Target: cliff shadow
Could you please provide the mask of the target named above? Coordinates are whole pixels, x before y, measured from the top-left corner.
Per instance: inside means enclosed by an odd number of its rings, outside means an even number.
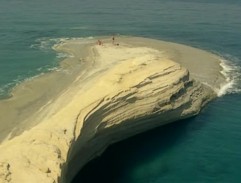
[[[186,139],[187,139],[190,132],[191,131],[196,128],[200,128],[200,123],[195,123],[197,117],[193,117],[188,119],[177,121],[154,129],[134,136],[120,142],[118,142],[108,147],[104,153],[100,156],[94,159],[84,166],[76,176],[71,183],[80,183],[101,182],[112,183],[123,182],[120,181],[127,172],[132,170],[136,167],[163,155],[168,151],[179,143],[181,143]]]

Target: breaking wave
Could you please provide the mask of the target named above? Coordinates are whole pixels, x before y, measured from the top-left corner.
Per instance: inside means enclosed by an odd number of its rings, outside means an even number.
[[[220,60],[220,65],[222,68],[221,74],[226,78],[226,84],[222,86],[218,92],[218,96],[222,96],[226,94],[236,93],[240,93],[241,91],[241,77],[240,79],[241,73],[241,68],[238,64],[239,61],[238,58],[228,55],[224,55]]]

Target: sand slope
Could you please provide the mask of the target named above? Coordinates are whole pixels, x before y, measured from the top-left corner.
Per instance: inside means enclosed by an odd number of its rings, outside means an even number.
[[[69,40],[55,47],[55,49],[70,53],[75,57],[70,59],[84,62],[84,69],[75,79],[70,86],[61,92],[56,99],[42,107],[38,112],[28,118],[29,123],[34,120],[37,125],[10,140],[3,142],[0,147],[0,183],[17,183],[19,182],[30,183],[34,182],[39,183],[69,182],[83,165],[100,153],[110,144],[146,130],[181,119],[196,115],[205,104],[216,96],[215,92],[207,86],[190,78],[188,70],[171,60],[166,53],[155,49],[142,46],[134,46],[126,42],[121,42],[120,46],[116,46],[106,42],[103,46],[89,44],[85,58],[78,53],[78,40]],[[159,119],[154,121],[149,118],[155,118]],[[67,60],[63,63],[68,63]]]

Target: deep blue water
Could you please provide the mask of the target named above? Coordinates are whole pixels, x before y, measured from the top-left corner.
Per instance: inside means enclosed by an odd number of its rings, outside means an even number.
[[[234,92],[241,88],[239,69],[241,62],[241,0],[132,0],[50,0],[33,1],[27,0],[1,0],[0,5],[0,97],[6,96],[11,87],[27,78],[46,71],[56,66],[61,59],[55,52],[51,50],[51,46],[60,38],[81,37],[118,34],[140,36],[182,43],[207,50],[223,56],[231,66],[230,75],[235,79]],[[74,182],[88,183],[93,182],[120,183],[152,183],[175,182],[241,182],[240,172],[241,168],[241,115],[241,95],[237,93],[232,93],[217,99],[206,107],[199,116],[191,119],[177,122],[140,135],[110,147],[104,155],[88,165]]]

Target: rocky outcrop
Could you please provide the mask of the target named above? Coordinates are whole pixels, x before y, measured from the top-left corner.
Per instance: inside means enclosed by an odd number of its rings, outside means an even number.
[[[64,92],[59,99],[48,106],[42,112],[40,116],[46,116],[41,118],[41,123],[17,137],[3,143],[0,147],[0,183],[30,183],[34,182],[55,183],[69,183],[73,177],[87,162],[103,152],[108,145],[149,129],[185,118],[196,115],[206,103],[215,97],[215,93],[208,87],[196,81],[192,80],[189,76],[189,72],[178,64],[161,56],[151,49],[143,48],[127,57],[113,61],[104,56],[115,51],[125,54],[126,51],[133,52],[133,48],[124,47],[112,48],[107,46],[102,48],[95,47],[91,49],[95,57],[94,62],[100,66],[97,70],[76,81],[73,86]]]
[[[93,106],[91,110],[84,116],[80,115],[79,121],[83,122],[83,127],[78,130],[79,134],[77,139],[73,142],[73,148],[68,155],[69,160],[67,164],[62,178],[66,178],[70,181],[80,168],[93,158],[101,153],[111,144],[152,128],[172,122],[198,114],[203,105],[213,98],[214,96],[208,87],[189,79],[188,73],[185,69],[178,67],[171,67],[160,73],[156,73],[147,77],[142,81],[136,85],[131,87],[126,90],[107,96]],[[167,79],[174,76],[176,79],[171,82]]]

